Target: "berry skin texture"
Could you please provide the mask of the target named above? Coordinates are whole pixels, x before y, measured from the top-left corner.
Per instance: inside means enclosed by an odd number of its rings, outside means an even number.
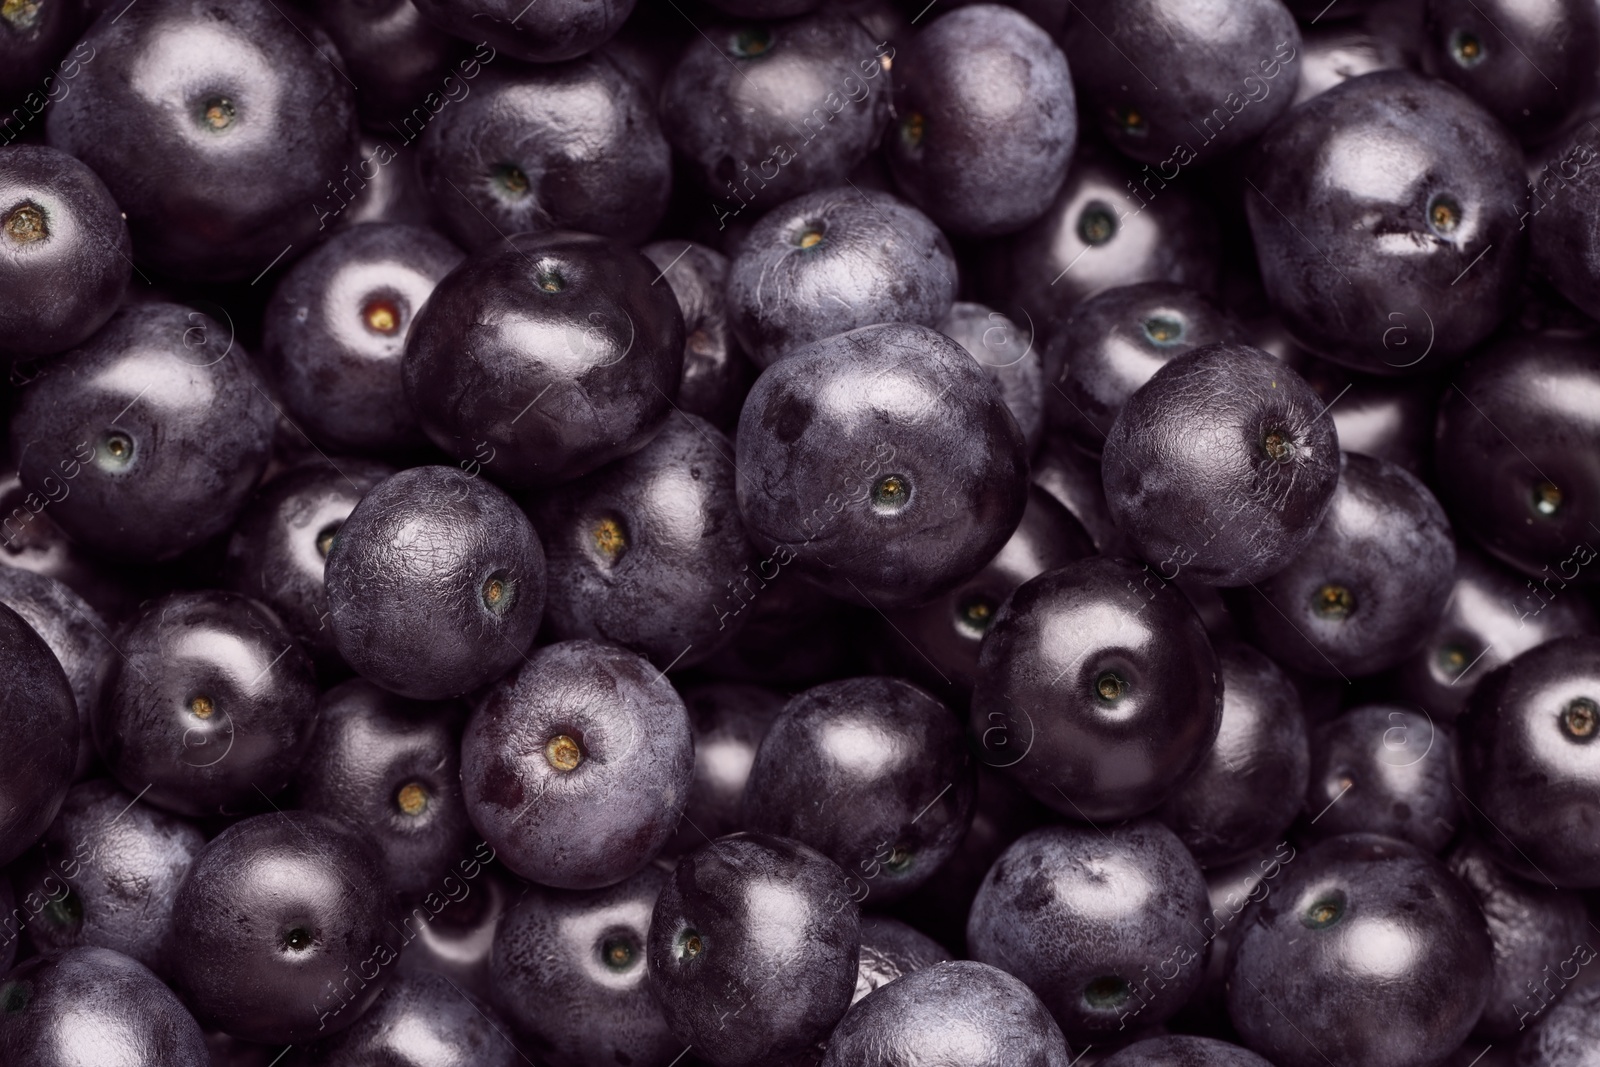
[[[1600,747],[1593,742],[1600,733],[1600,638],[1584,635],[1555,639],[1524,653],[1480,681],[1461,724],[1463,780],[1476,826],[1498,862],[1522,878],[1563,888],[1600,887],[1600,791]]]
[[[334,46],[320,27],[302,31],[268,0],[237,0],[221,6],[204,0],[153,0],[91,25],[82,41],[89,55],[44,121],[48,144],[78,157],[103,178],[127,218],[138,257],[161,272],[188,281],[250,281],[293,246],[309,246],[323,225],[316,206],[333,184],[358,168],[359,131],[353,86],[327,58]]]
[[[207,1027],[260,1043],[298,1044],[333,1034],[354,1025],[391,978],[401,936],[390,923],[393,906],[376,851],[349,829],[325,817],[301,811],[279,811],[238,821],[207,844],[195,859],[174,906],[174,941],[185,947],[175,962],[176,983]]]
[[[1189,599],[1175,586],[1150,580],[1148,572],[1130,562],[1094,556],[1051,570],[1019,586],[998,612],[982,643],[969,723],[972,739],[984,764],[1003,772],[1040,802],[1070,820],[1123,820],[1153,810],[1201,764],[1218,734],[1225,704],[1221,670],[1212,644]],[[1115,777],[1104,772],[1110,765],[1121,769]]]
[[[131,242],[126,221],[102,180],[83,163],[63,152],[42,146],[16,144],[0,153],[0,287],[9,295],[0,311],[0,351],[12,359],[46,356],[68,350],[84,342],[113,315],[127,290],[132,272]]]
[[[186,816],[221,815],[246,809],[282,792],[298,770],[317,719],[316,686],[310,661],[268,607],[246,597],[221,591],[175,592],[150,602],[117,634],[122,655],[110,657],[92,724],[96,745],[109,771],[126,789],[150,803]]]
[[[152,300],[126,304],[85,344],[51,361],[20,398],[10,425],[11,451],[27,489],[52,502],[48,516],[81,544],[118,560],[149,563],[171,560],[231,528],[269,461],[275,414],[263,377],[230,328],[205,313],[177,304]]]
[[[1051,37],[1020,11],[996,4],[974,4],[940,15],[914,36],[897,57],[894,69],[898,124],[886,139],[889,165],[899,189],[950,234],[990,237],[1017,231],[1045,212],[1064,180],[1077,142],[1077,107],[1066,58]]]
[[[685,340],[682,312],[668,285],[651,283],[660,273],[647,258],[622,242],[594,235],[560,232],[522,233],[477,252],[440,281],[412,325],[402,369],[406,396],[428,438],[475,474],[480,471],[513,490],[547,488],[578,477],[645,446],[661,428],[671,410],[682,375]]]
[[[730,328],[753,362],[762,368],[829,337],[856,329],[903,321],[932,328],[950,312],[957,288],[957,264],[947,238],[924,212],[887,193],[838,186],[802,196],[778,206],[754,226],[728,271],[727,296]]]
[[[329,620],[340,655],[363,676],[403,696],[429,701],[458,696],[494,680],[522,660],[537,631],[545,601],[545,560],[536,532],[516,504],[500,489],[455,467],[429,466],[403,470],[369,491],[341,526],[329,552],[326,573]]]
[[[1240,915],[1227,982],[1227,1012],[1247,1046],[1280,1067],[1310,1067],[1331,1061],[1395,1067],[1434,1062],[1441,1049],[1454,1049],[1465,1039],[1484,1008],[1492,979],[1492,947],[1483,917],[1469,890],[1439,861],[1408,844],[1370,833],[1338,836],[1297,854],[1266,892]],[[1390,1016],[1352,1018],[1348,1005],[1373,994],[1378,975]]]
[[[888,983],[853,1008],[831,1035],[822,1067],[913,1067],[938,1060],[952,1048],[960,1048],[964,1067],[1002,1067],[1009,1064],[1028,1064],[1032,1067],[1069,1067],[1073,1054],[1055,1023],[1037,997],[1019,980],[999,968],[968,960],[941,962]]]
[[[736,439],[739,507],[751,539],[836,597],[886,610],[925,603],[974,573],[993,557],[1020,522],[1027,501],[1025,440],[993,383],[967,351],[931,328],[884,323],[821,340],[773,365],[759,378],[744,406]]]
[[[1092,827],[1049,827],[1024,834],[998,858],[981,885],[967,923],[967,942],[975,958],[1020,977],[1047,1007],[1068,1039],[1092,1043],[1121,1032],[1158,1025],[1184,1004],[1203,980],[1208,943],[1200,925],[1209,910],[1204,879],[1197,863],[1170,830],[1153,820],[1137,820],[1107,831]]]
[[[740,832],[711,842],[681,858],[657,900],[651,920],[648,956],[653,990],[674,1035],[695,1047],[713,1067],[751,1067],[801,1053],[828,1036],[850,1005],[856,983],[860,940],[858,908],[843,870],[821,854],[792,839]]]
[[[526,880],[560,888],[591,889],[616,884],[644,867],[672,839],[695,771],[693,742],[684,702],[659,670],[641,656],[609,643],[576,639],[545,646],[488,691],[469,722],[462,743],[463,790],[471,820],[508,868]]]
[[[1257,187],[1244,197],[1267,296],[1295,338],[1321,356],[1365,373],[1389,376],[1429,373],[1459,358],[1487,337],[1511,309],[1526,255],[1527,236],[1517,218],[1528,193],[1518,144],[1488,113],[1458,89],[1409,71],[1377,71],[1346,81],[1292,110],[1255,144],[1252,169]]]
[[[1220,343],[1197,348],[1165,364],[1127,400],[1108,433],[1102,456],[1102,474],[1109,514],[1164,580],[1183,577],[1209,585],[1236,586],[1262,581],[1295,559],[1316,533],[1337,488],[1340,466],[1337,433],[1323,403],[1300,376],[1263,351],[1247,345]]]
[[[142,964],[114,950],[84,946],[51,956],[34,956],[0,981],[0,1002],[6,1006],[6,1020],[0,1028],[0,1056],[5,1062],[57,1066],[84,1062],[83,1050],[126,1050],[150,1058],[135,1060],[179,1067],[206,1067],[212,1062],[202,1030],[176,994]]]
[[[18,751],[28,754],[0,782],[0,861],[9,863],[41,837],[55,819],[70,787],[82,729],[69,681],[47,645],[16,611],[0,606],[0,663],[13,683],[0,700],[0,727]]]

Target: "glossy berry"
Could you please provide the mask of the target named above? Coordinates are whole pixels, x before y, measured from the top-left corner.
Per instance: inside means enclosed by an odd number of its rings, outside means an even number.
[[[415,451],[425,440],[404,397],[401,368],[408,332],[435,285],[461,261],[463,253],[446,239],[421,227],[380,223],[354,226],[335,235],[292,267],[276,289],[265,313],[263,356],[276,381],[294,427],[331,452],[349,451],[386,456]]]
[[[227,546],[224,573],[227,586],[270,607],[313,660],[325,669],[339,663],[325,581],[326,560],[341,527],[365,493],[396,472],[379,462],[344,458],[334,462],[315,457],[276,475],[259,489],[239,517]]]
[[[692,241],[657,241],[640,249],[658,269],[662,280],[671,288],[683,315],[686,336],[682,377],[675,402],[681,412],[700,416],[727,433],[736,425],[743,399],[755,377],[755,370],[731,334],[725,290],[729,261],[722,253]]]
[[[317,210],[330,234],[367,223],[437,228],[436,206],[431,203],[424,189],[415,156],[398,166],[388,165],[397,162],[390,142],[363,131],[360,148],[361,160],[354,175],[346,173],[337,187],[319,203]],[[457,61],[458,69],[472,70],[476,60],[469,57]],[[415,123],[415,97],[405,101]],[[410,0],[393,0],[396,6],[411,7]],[[376,102],[362,91],[363,105]],[[357,4],[365,4],[369,0],[351,0]]]
[[[93,722],[95,742],[109,770],[126,789],[153,804],[185,815],[234,814],[256,809],[288,785],[302,759],[316,719],[316,688],[309,660],[269,610],[257,602],[233,593],[215,592],[176,592],[147,604],[118,634],[119,655],[111,657]]]
[[[125,575],[118,575],[105,561],[70,539],[48,515],[49,498],[22,485],[14,465],[0,473],[0,511],[6,514],[0,521],[0,565],[46,576],[68,586],[103,616],[120,615],[137,604],[137,594]]]
[[[949,952],[931,938],[899,920],[875,915],[862,916],[860,927],[861,945],[853,1004],[875,991],[907,975],[952,960]]]
[[[84,342],[112,316],[126,290],[132,270],[132,248],[125,219],[104,183],[87,166],[64,152],[42,146],[18,145],[0,150],[0,250],[0,284],[10,296],[0,315],[0,352],[11,359],[45,356],[64,351]],[[67,9],[70,4],[45,5]]]
[[[732,220],[753,221],[790,198],[841,183],[877,144],[888,117],[893,48],[887,41],[877,42],[859,22],[842,12],[824,12],[778,24],[711,25],[692,37],[666,78],[660,97],[661,125],[676,151],[691,164],[700,184],[718,200],[704,208],[722,231]],[[741,18],[760,20],[802,13],[803,7],[780,11],[748,10],[750,0],[741,0]]]
[[[1030,331],[1023,329],[1006,316],[983,305],[957,300],[935,328],[957,342],[971,354],[999,389],[1007,407],[1023,432],[1030,454],[1035,451],[1044,433],[1045,386],[1041,365],[1042,353]]]
[[[579,639],[543,647],[487,693],[469,721],[462,743],[463,790],[472,823],[511,870],[530,881],[563,888],[586,889],[615,884],[644,867],[675,833],[694,770],[693,744],[683,702],[661,672],[640,656],[612,644]]]
[[[1593,742],[1600,733],[1600,640],[1588,635],[1555,639],[1521,655],[1481,681],[1461,726],[1463,780],[1481,836],[1500,862],[1526,879],[1561,888],[1600,887],[1600,842],[1589,830],[1600,822],[1600,749]]]
[[[1423,60],[1429,72],[1462,89],[1525,141],[1534,141],[1558,127],[1593,89],[1595,60],[1600,57],[1600,21],[1590,6],[1565,0],[1547,0],[1525,5],[1493,0],[1474,6],[1477,0],[1429,0],[1425,5]]]
[[[1600,568],[1593,567],[1595,535],[1589,524],[1600,520],[1600,475],[1586,459],[1600,440],[1600,422],[1584,407],[1567,401],[1600,387],[1600,366],[1593,341],[1531,335],[1487,346],[1464,365],[1441,395],[1437,428],[1436,462],[1438,495],[1461,530],[1494,555],[1535,580],[1520,610],[1534,612],[1570,585],[1600,581]]]
[[[1313,355],[1291,339],[1278,322],[1252,324],[1255,343],[1281,358],[1306,379],[1323,400],[1339,434],[1341,449],[1390,461],[1422,479],[1430,479],[1436,409],[1441,385],[1434,376],[1390,378],[1361,373]],[[1397,351],[1413,344],[1426,346],[1426,337],[1409,337],[1402,346],[1398,333],[1395,340]]]
[[[570,480],[642,447],[662,427],[683,372],[683,316],[668,285],[651,283],[660,274],[643,255],[615,241],[596,236],[559,232],[518,237],[472,256],[439,284],[412,327],[403,367],[406,394],[428,436],[440,448],[504,485],[522,488],[543,487]]]
[[[1101,554],[1114,557],[1137,558],[1138,550],[1112,519],[1104,494],[1100,458],[1085,452],[1062,434],[1049,434],[1033,460],[1031,474],[1033,482],[1062,504],[1090,535],[1096,548]]]
[[[1188,2],[1181,0],[1093,0],[1067,28],[1063,41],[1087,113],[1109,141],[1128,157],[1155,166],[1161,177],[1171,180],[1197,159],[1209,160],[1257,138],[1291,105],[1298,77],[1299,30],[1291,14],[1279,0]]]
[[[137,257],[165,273],[193,280],[247,280],[258,276],[295,247],[305,248],[320,230],[318,203],[358,160],[355,91],[330,58],[332,44],[319,28],[301,29],[267,0],[245,0],[220,7],[198,0],[155,0],[92,24],[84,39],[94,55],[45,119],[50,146],[72,153],[100,175],[127,216]]]
[[[889,165],[900,191],[950,233],[987,237],[1016,231],[1046,211],[1064,180],[1077,140],[1077,107],[1067,60],[1050,36],[1019,10],[997,4],[973,4],[929,21],[894,58],[896,124],[886,140]]]
[[[139,962],[107,948],[79,947],[54,956],[37,956],[11,971],[0,984],[0,1060],[46,1067],[72,1067],[89,1062],[103,1062],[106,1054],[126,1057],[124,1062],[164,1064],[173,1067],[207,1067],[212,1062],[200,1026],[172,990]]]
[[[468,92],[429,121],[419,143],[422,179],[450,235],[466,249],[481,250],[498,245],[502,238],[526,233],[570,230],[613,237],[629,243],[640,242],[654,229],[666,205],[671,178],[669,149],[645,91],[624,69],[602,53],[551,66],[517,66],[502,62],[484,70]],[[594,9],[609,6],[565,2],[545,8]]]
[[[1438,861],[1409,844],[1376,835],[1354,834],[1332,838],[1298,856],[1241,918],[1227,983],[1228,1013],[1246,1045],[1280,1067],[1346,1062],[1385,1067],[1406,1067],[1435,1062],[1441,1050],[1455,1049],[1467,1036],[1485,1006],[1492,975],[1492,948],[1482,915],[1469,890]],[[1387,1006],[1385,1016],[1351,1016],[1348,1006],[1379,999]]]
[[[1468,837],[1453,849],[1445,859],[1451,871],[1469,888],[1483,912],[1494,949],[1493,982],[1483,1015],[1479,1018],[1475,1031],[1494,1038],[1511,1038],[1527,1029],[1549,1006],[1567,994],[1570,982],[1596,956],[1582,896],[1524,880],[1508,872],[1481,841]]]
[[[458,738],[465,711],[457,705],[420,703],[392,694],[363,679],[353,679],[325,692],[318,703],[316,728],[297,777],[295,790],[300,808],[347,822],[380,851],[388,885],[408,901],[438,890],[472,851],[471,827],[461,793]]]
[[[40,953],[55,954],[84,945],[114,950],[163,975],[170,973],[175,947],[172,941],[173,915],[179,888],[206,839],[199,829],[181,819],[142,802],[107,779],[97,779],[74,786],[40,845],[17,863],[17,880],[25,897],[35,892],[49,903],[27,925],[28,938]]]
[[[947,314],[957,292],[957,266],[947,239],[927,215],[889,194],[843,186],[827,188],[792,200],[767,213],[752,229],[730,266],[727,293],[730,327],[752,360],[764,368],[820,340],[858,328],[900,322],[932,327]]]
[[[903,977],[873,993],[849,1012],[830,1037],[822,1067],[914,1067],[946,1058],[958,1049],[962,1067],[1000,1067],[1011,1064],[1028,1064],[1032,1067],[1068,1067],[1073,1057],[1053,1018],[1027,986],[1003,970],[976,961],[945,961]]]
[[[1253,590],[1248,607],[1255,642],[1285,665],[1325,677],[1360,677],[1391,667],[1418,649],[1444,610],[1455,570],[1455,547],[1449,523],[1437,500],[1420,480],[1392,463],[1348,452],[1326,517],[1295,559]]]
[[[292,810],[259,815],[234,824],[206,845],[195,861],[179,893],[174,913],[174,941],[184,949],[174,957],[177,983],[203,1023],[239,1038],[264,1043],[302,1043],[349,1028],[370,1005],[391,976],[398,937],[389,923],[392,902],[375,853],[352,832],[321,816]]]
[[[1044,393],[1050,424],[1088,452],[1099,454],[1109,431],[1127,400],[1169,361],[1199,346],[1243,341],[1241,329],[1204,294],[1167,282],[1146,282],[1102,291],[1073,308],[1045,352],[1045,368],[1050,380]]]
[[[49,517],[81,544],[112,557],[145,562],[171,559],[229,529],[266,466],[275,412],[260,374],[229,328],[203,313],[180,305],[151,301],[127,305],[84,345],[51,362],[46,373],[22,390],[10,426],[10,447],[25,486],[52,501]]]
[[[531,1052],[551,1061],[578,1067],[613,1067],[624,1062],[667,1063],[683,1049],[670,1032],[650,989],[646,956],[652,909],[669,875],[653,864],[615,886],[589,892],[532,887],[496,926],[491,966],[496,1006],[526,1038]]]
[[[709,841],[747,828],[743,816],[744,791],[762,739],[787,702],[785,694],[762,686],[733,682],[713,682],[687,687],[682,692],[692,732],[695,764],[694,774],[678,831],[667,851],[676,854],[687,852]]]
[[[1198,767],[1158,808],[1154,814],[1171,828],[1206,868],[1227,865],[1280,840],[1297,815],[1309,776],[1310,752],[1301,701],[1292,681],[1268,657],[1241,641],[1218,645],[1217,658],[1221,673],[1222,711],[1217,738]]]
[[[1036,484],[1031,487],[1021,523],[988,564],[948,592],[920,607],[894,612],[887,617],[886,639],[900,638],[900,658],[910,675],[923,680],[930,688],[940,685],[964,695],[970,692],[976,678],[981,644],[1002,604],[1021,583],[1095,553],[1093,542],[1068,510]]]
[[[426,113],[442,99],[457,97],[464,91],[458,87],[474,79],[481,66],[475,59],[456,58],[467,50],[463,44],[428,22],[412,0],[332,0],[317,9],[318,22],[332,39],[356,89],[356,104],[363,125],[381,130],[394,121],[403,130],[408,119],[415,124],[419,108]],[[361,158],[374,158],[369,134],[363,134]],[[367,184],[376,184],[385,171],[379,170]],[[485,43],[481,51],[492,54]]]
[[[110,644],[111,627],[93,607],[61,581],[17,567],[0,567],[0,602],[15,612],[44,640],[60,664],[72,688],[82,727],[73,780],[82,779],[95,755],[90,722],[96,699],[95,687],[105,657],[114,653]]]
[[[1305,796],[1305,815],[1314,821],[1306,831],[1312,839],[1356,832],[1376,833],[1408,842],[1436,854],[1453,839],[1463,822],[1455,739],[1449,729],[1437,728],[1425,713],[1399,705],[1379,704],[1358,707],[1318,727],[1312,734],[1309,784]]]
[[[1000,854],[1026,832],[1054,821],[1051,813],[1000,772],[979,763],[973,820],[955,853],[941,868],[938,876],[924,884],[899,907],[897,913],[934,937],[947,949],[967,956],[965,934],[970,907],[987,873]]]
[[[1127,400],[1107,433],[1101,471],[1110,514],[1163,579],[1183,576],[1210,585],[1232,586],[1261,581],[1296,559],[1318,530],[1338,484],[1340,465],[1337,436],[1331,420],[1323,417],[1325,406],[1302,378],[1263,351],[1247,345],[1217,344],[1195,349],[1166,363]]]
[[[1420,11],[1413,9],[1402,12],[1378,8],[1365,16],[1344,20],[1325,19],[1305,25],[1320,13],[1306,0],[1290,0],[1286,5],[1302,20],[1302,46],[1298,58],[1300,76],[1294,99],[1294,104],[1300,104],[1352,78],[1376,71],[1405,69],[1416,65],[1421,35]],[[1398,33],[1384,31],[1401,28]]]
[[[1600,196],[1600,185],[1597,181],[1596,147],[1588,136],[1587,126],[1580,123],[1549,147],[1548,159],[1533,177],[1527,195],[1519,201],[1521,213],[1517,223],[1531,231],[1531,267],[1541,276],[1548,279],[1562,295],[1590,316],[1600,309],[1600,302],[1594,295],[1594,282],[1600,275],[1600,232],[1593,220],[1594,205]]]
[[[458,987],[443,974],[425,972],[392,980],[370,1007],[351,1028],[309,1047],[305,1054],[305,1067],[343,1067],[349,1065],[401,1064],[409,1067],[513,1067],[524,1062],[505,1030],[506,1024],[492,1009]]]
[[[1517,217],[1525,190],[1518,145],[1491,116],[1459,90],[1409,71],[1379,71],[1346,81],[1289,112],[1256,146],[1252,170],[1259,178],[1244,200],[1267,294],[1293,334],[1311,350],[1360,371],[1388,375],[1424,373],[1449,363],[1485,339],[1511,308],[1526,249]]]
[[[1069,1039],[1101,1040],[1116,1033],[1158,1025],[1182,1006],[1202,981],[1208,944],[1198,926],[1208,912],[1206,887],[1197,864],[1170,829],[1152,820],[1139,820],[1113,828],[1052,826],[1023,835],[1000,856],[980,887],[966,929],[972,957],[1018,976],[1038,995]]]
[[[1587,1067],[1600,843],[1600,613],[1600,189],[1586,108],[1600,104],[1600,7],[1590,0],[1169,0],[421,0],[0,0],[0,369],[9,366],[0,501],[0,747],[0,1067],[189,1063],[148,1036],[189,1017],[212,1067]],[[124,953],[161,983],[128,998],[109,969],[32,1010],[27,982],[91,947]]]
[[[1219,728],[1223,706],[1222,676],[1210,640],[1190,603],[1176,587],[1154,579],[1133,563],[1091,556],[1021,584],[1000,609],[982,642],[971,714],[971,733],[984,763],[1004,771],[1043,804],[1072,820],[1122,820],[1152,810],[1203,762]]]
[[[1205,869],[1210,914],[1202,924],[1202,932],[1211,945],[1204,978],[1199,990],[1169,1024],[1171,1031],[1209,1034],[1226,1033],[1230,1041],[1239,1039],[1227,1021],[1225,981],[1231,957],[1231,947],[1240,931],[1241,916],[1250,903],[1275,891],[1276,880],[1287,865],[1295,860],[1300,852],[1287,840],[1280,840],[1275,845],[1254,851],[1248,857],[1231,864]]]
[[[1418,703],[1440,722],[1453,719],[1463,712],[1477,683],[1492,671],[1526,651],[1556,637],[1596,632],[1600,627],[1590,602],[1578,595],[1554,596],[1557,586],[1540,586],[1467,544],[1458,544],[1455,582],[1442,614],[1425,644],[1393,672],[1400,693]]]
[[[8,863],[40,838],[56,817],[72,780],[82,731],[69,681],[46,643],[14,610],[0,606],[0,660],[11,683],[0,699],[0,726],[18,753],[26,753],[26,759],[18,759],[0,782],[0,861]]]
[[[759,834],[737,834],[719,839],[681,858],[657,900],[651,919],[647,954],[652,988],[673,1034],[716,1067],[735,1067],[774,1062],[802,1052],[829,1034],[850,1005],[857,974],[860,922],[848,879],[836,864],[800,842]]]
[[[988,302],[1020,320],[1024,326],[1045,340],[1078,302],[1105,289],[1151,281],[1166,281],[1207,292],[1215,287],[1220,266],[1214,220],[1197,191],[1180,182],[1170,182],[1148,166],[1141,171],[1120,156],[1080,145],[1065,181],[1051,206],[1037,221],[1003,243],[983,279]]]
[[[330,625],[338,652],[363,676],[401,695],[427,700],[457,696],[492,681],[521,661],[537,632],[545,601],[545,563],[537,534],[515,502],[491,483],[454,468],[428,465],[399,472],[368,492],[339,528],[328,553],[325,575]]]
[[[739,507],[752,541],[837,596],[886,610],[926,602],[986,564],[1012,534],[1025,507],[1026,463],[1023,438],[996,389],[968,353],[943,335],[915,325],[878,325],[828,338],[781,360],[759,378],[744,406],[736,439]]]
[[[457,859],[454,871],[418,904],[414,904],[402,923],[405,942],[393,967],[397,976],[439,974],[449,978],[462,990],[488,1003],[492,993],[490,958],[494,934],[500,919],[522,894],[524,883],[494,863],[494,849],[480,839],[469,854]]]
[[[744,792],[744,820],[751,830],[798,840],[820,851],[844,869],[859,898],[883,904],[900,898],[931,878],[956,848],[970,821],[976,788],[972,760],[960,722],[953,713],[923,691],[896,678],[870,677],[829,682],[792,698],[764,736]]]
[[[547,630],[557,640],[585,638],[613,641],[643,654],[662,669],[690,667],[705,661],[736,635],[743,618],[713,607],[735,588],[751,581],[752,554],[737,507],[732,442],[704,420],[674,411],[656,437],[642,449],[581,480],[556,489],[534,501],[529,510],[543,540],[547,569]]]

